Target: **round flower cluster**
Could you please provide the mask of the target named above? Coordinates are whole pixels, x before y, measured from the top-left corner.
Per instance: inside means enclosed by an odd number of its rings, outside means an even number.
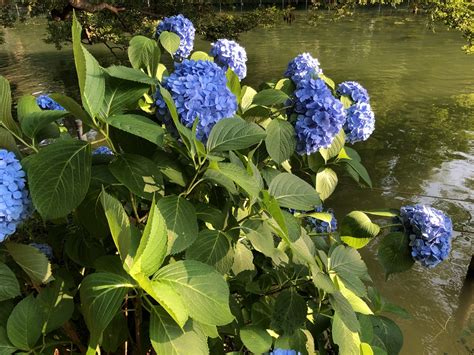
[[[168,77],[163,80],[163,85],[170,93],[174,101],[181,123],[190,129],[197,117],[198,121],[196,135],[198,139],[206,142],[212,128],[219,120],[233,116],[237,109],[237,103],[236,98],[227,87],[225,71],[214,63],[209,61],[201,61],[185,60],[181,63],[178,63],[174,72]],[[157,110],[157,114],[164,122],[169,127],[171,120],[164,101],[159,91],[155,94]]]
[[[39,243],[30,243],[29,245],[36,248],[41,252],[46,255],[47,258],[51,260],[53,257],[53,251],[51,246],[47,244]]]
[[[92,153],[92,155],[114,155],[113,151],[108,147],[106,146],[98,146]]]
[[[337,221],[335,217],[334,212],[331,208],[326,211],[324,211],[322,206],[318,206],[315,208],[315,212],[326,212],[332,215],[332,219],[330,223],[311,217],[308,217],[307,220],[312,226],[317,233],[328,233],[333,232],[337,230]]]
[[[294,350],[285,349],[281,349],[277,348],[270,352],[269,355],[301,355],[301,353]]]
[[[346,81],[339,84],[336,91],[339,95],[343,96],[343,95],[347,96],[351,98],[353,102],[357,103],[358,102],[369,102],[370,100],[367,90],[363,86],[358,83],[354,81]]]
[[[422,205],[417,205],[413,206],[405,206],[401,208],[400,216],[410,239],[411,254],[413,258],[424,266],[430,268],[435,266],[448,257],[451,248],[452,226],[452,222],[450,218],[441,211],[430,206]]]
[[[165,17],[158,25],[156,31],[156,35],[159,36],[162,32],[167,31],[172,32],[176,34],[180,37],[180,44],[178,50],[174,54],[175,60],[182,60],[190,55],[193,48],[195,36],[196,31],[191,21],[185,17],[181,14],[169,17]]]
[[[348,116],[344,125],[344,130],[346,134],[346,141],[353,143],[367,140],[375,129],[375,118],[374,113],[371,108],[370,104],[365,102],[357,102],[349,107],[346,112]]]
[[[30,200],[28,195],[28,191],[26,187],[25,174],[20,163],[16,158],[14,154],[4,149],[0,149],[0,243],[8,236],[15,233],[17,226],[23,219],[27,218],[30,212]]]
[[[316,152],[321,148],[327,148],[332,142],[334,138],[343,126],[346,118],[346,113],[342,103],[333,96],[323,80],[308,78],[298,82],[295,92],[295,112],[298,114],[295,129],[297,136],[297,152],[302,155],[305,154],[309,155]]]
[[[52,99],[47,95],[41,95],[36,98],[36,102],[39,107],[44,110],[65,110],[62,106]]]
[[[228,68],[232,69],[239,78],[241,80],[245,78],[247,73],[247,68],[246,64],[247,60],[247,55],[245,49],[236,42],[231,40],[224,39],[220,39],[213,43],[210,53],[214,58],[216,63],[227,71]]]
[[[302,79],[310,77],[315,74],[322,74],[322,71],[318,59],[313,58],[309,53],[302,53],[289,62],[287,69],[284,76],[292,79],[292,81],[296,84]]]

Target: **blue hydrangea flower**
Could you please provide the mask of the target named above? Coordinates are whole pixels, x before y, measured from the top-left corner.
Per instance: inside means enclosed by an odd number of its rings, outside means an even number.
[[[92,155],[114,155],[113,151],[108,147],[106,146],[98,146],[92,153]]]
[[[302,53],[290,61],[284,76],[292,79],[292,81],[296,84],[302,79],[311,77],[313,75],[323,74],[322,73],[318,59],[314,58],[308,53]]]
[[[269,355],[301,355],[301,353],[294,350],[287,349],[283,349],[277,348],[270,352]]]
[[[48,259],[52,259],[53,257],[53,252],[52,247],[47,244],[39,243],[30,243],[29,245],[36,248],[46,255]]]
[[[52,99],[47,95],[41,95],[36,98],[36,102],[39,107],[44,110],[65,110],[62,106]]]
[[[245,49],[236,42],[232,40],[220,39],[213,43],[210,53],[214,58],[215,62],[225,70],[229,68],[232,69],[239,78],[241,80],[245,78],[247,73],[247,68],[246,64],[247,60],[247,55]]]
[[[18,224],[29,216],[31,203],[28,195],[28,191],[26,187],[25,173],[20,163],[13,153],[4,149],[0,149],[0,243],[8,236],[15,233]]]
[[[369,103],[363,102],[357,102],[346,110],[347,117],[346,121],[344,125],[344,130],[346,134],[346,141],[353,143],[367,140],[373,132],[375,128],[375,116]]]
[[[430,268],[435,266],[448,257],[451,248],[452,226],[452,222],[450,218],[441,211],[430,206],[422,205],[417,205],[413,206],[405,206],[401,208],[400,215],[410,239],[411,254],[413,258],[424,266]]]
[[[317,233],[328,233],[333,232],[337,230],[337,222],[333,209],[327,209],[327,211],[323,211],[323,206],[316,206],[315,208],[315,212],[326,212],[332,215],[332,219],[330,223],[314,218],[310,217],[307,218],[308,221],[313,227]]]
[[[180,45],[178,49],[174,55],[175,60],[181,60],[188,57],[193,49],[194,42],[195,36],[195,28],[190,20],[185,17],[181,14],[169,17],[165,17],[158,25],[156,31],[156,35],[159,36],[163,31],[167,31],[172,32],[176,34],[180,37]]]
[[[336,92],[340,95],[344,95],[350,97],[354,103],[363,102],[369,103],[370,99],[367,90],[363,86],[358,83],[354,81],[345,81],[338,85]]]
[[[217,64],[207,61],[201,61],[185,60],[181,63],[178,63],[174,72],[168,77],[164,79],[162,84],[170,93],[174,101],[181,123],[191,129],[196,118],[199,120],[197,125],[196,134],[197,138],[202,141],[206,141],[212,128],[219,120],[233,116],[237,109],[237,103],[236,98],[231,92],[227,86],[225,72]],[[157,114],[168,127],[172,122],[163,99],[158,90],[155,96],[156,100]]]
[[[297,152],[302,155],[305,154],[309,155],[316,152],[321,148],[327,148],[332,142],[334,138],[343,126],[346,118],[346,112],[341,102],[334,97],[322,79],[310,79],[303,79],[298,82],[295,92],[295,106],[294,110],[298,114],[295,129],[297,136]]]

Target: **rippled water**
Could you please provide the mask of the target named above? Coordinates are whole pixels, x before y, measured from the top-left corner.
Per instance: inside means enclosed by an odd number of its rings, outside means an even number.
[[[298,53],[307,51],[319,58],[325,73],[336,81],[357,80],[368,89],[377,118],[376,131],[369,141],[357,145],[374,183],[374,190],[357,188],[350,180],[341,179],[337,193],[328,202],[341,216],[355,208],[362,209],[396,207],[411,203],[429,203],[448,212],[454,218],[456,232],[450,260],[431,271],[417,266],[412,270],[392,277],[387,283],[376,260],[377,241],[362,253],[371,271],[374,282],[389,300],[406,308],[414,317],[409,320],[397,319],[403,330],[405,338],[403,354],[460,354],[469,353],[460,336],[462,329],[472,323],[473,302],[472,285],[462,285],[472,253],[474,198],[474,56],[466,56],[460,49],[464,42],[457,32],[447,32],[440,26],[437,33],[432,33],[423,17],[365,13],[337,22],[322,21],[318,27],[306,26],[300,12],[294,25],[283,25],[276,29],[253,31],[242,36],[241,41],[248,51],[250,77],[245,80],[252,85],[281,76],[288,61]],[[41,22],[8,30],[6,34],[7,45],[0,46],[0,74],[5,76],[12,82],[15,95],[45,91],[62,91],[76,95],[74,69],[70,47],[58,53],[53,47],[42,43],[43,27]],[[102,63],[115,61],[109,52],[96,48],[94,52]],[[202,50],[210,48],[208,43],[200,41],[197,46]],[[474,352],[473,340],[465,338]]]

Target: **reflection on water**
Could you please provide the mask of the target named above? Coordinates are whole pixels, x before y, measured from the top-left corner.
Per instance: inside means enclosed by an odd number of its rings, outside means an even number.
[[[241,41],[248,51],[250,76],[245,82],[252,85],[281,76],[288,61],[300,52],[307,51],[318,57],[326,74],[337,81],[348,80],[359,80],[369,91],[377,119],[376,131],[369,141],[357,145],[374,182],[375,190],[357,189],[351,181],[341,178],[339,190],[328,202],[341,215],[355,208],[368,209],[372,208],[395,207],[411,203],[429,203],[448,212],[453,218],[457,232],[453,244],[453,251],[449,261],[430,271],[417,266],[410,272],[393,276],[389,282],[385,282],[382,271],[376,260],[377,241],[362,253],[371,271],[374,282],[389,300],[406,308],[414,317],[410,320],[398,319],[404,331],[405,339],[404,354],[462,354],[468,351],[461,341],[461,328],[469,323],[469,307],[472,303],[471,286],[464,286],[468,291],[460,298],[464,277],[472,254],[474,167],[474,56],[465,56],[459,48],[463,43],[458,33],[445,31],[440,27],[435,35],[426,27],[426,20],[421,17],[397,17],[364,13],[338,22],[324,21],[316,28],[305,25],[302,20],[290,26],[284,24],[277,29],[253,31],[242,36]],[[39,41],[41,25],[29,25],[6,32],[6,45],[0,47],[0,73],[12,81],[16,95],[41,91],[62,91],[76,96],[74,66],[70,48],[59,52]],[[115,59],[106,50],[95,48],[94,52],[103,64]],[[198,49],[208,50],[209,43],[201,41],[197,44]]]

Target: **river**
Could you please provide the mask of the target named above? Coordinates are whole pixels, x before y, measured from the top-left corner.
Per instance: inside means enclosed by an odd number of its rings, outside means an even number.
[[[303,13],[298,12],[296,22],[291,25],[282,25],[275,29],[259,29],[242,35],[240,41],[246,48],[249,58],[247,83],[252,85],[281,76],[289,59],[306,50],[319,59],[325,73],[336,81],[357,80],[368,89],[376,116],[376,131],[368,141],[356,145],[373,180],[374,189],[358,188],[349,180],[341,179],[337,192],[326,204],[336,209],[339,218],[352,209],[366,209],[396,207],[414,203],[428,203],[445,211],[452,216],[456,230],[450,259],[434,269],[429,270],[416,266],[408,272],[393,276],[386,282],[382,270],[376,260],[377,240],[362,252],[374,282],[388,300],[406,308],[413,317],[408,320],[395,318],[402,328],[405,339],[402,354],[465,354],[474,352],[473,332],[466,336],[467,327],[474,328],[472,284],[462,286],[472,253],[474,198],[474,57],[464,54],[460,48],[464,43],[459,33],[446,31],[440,24],[435,34],[430,30],[424,17],[386,12],[360,13],[336,22],[323,19],[317,27],[308,26],[303,19]],[[44,43],[44,22],[39,20],[6,31],[6,43],[0,47],[0,73],[10,80],[16,97],[21,94],[59,91],[76,95],[76,83],[71,48],[67,47],[58,53],[53,46]],[[113,58],[107,50],[95,48],[94,52],[102,63],[113,62]],[[196,48],[208,51],[209,43],[198,40]]]

